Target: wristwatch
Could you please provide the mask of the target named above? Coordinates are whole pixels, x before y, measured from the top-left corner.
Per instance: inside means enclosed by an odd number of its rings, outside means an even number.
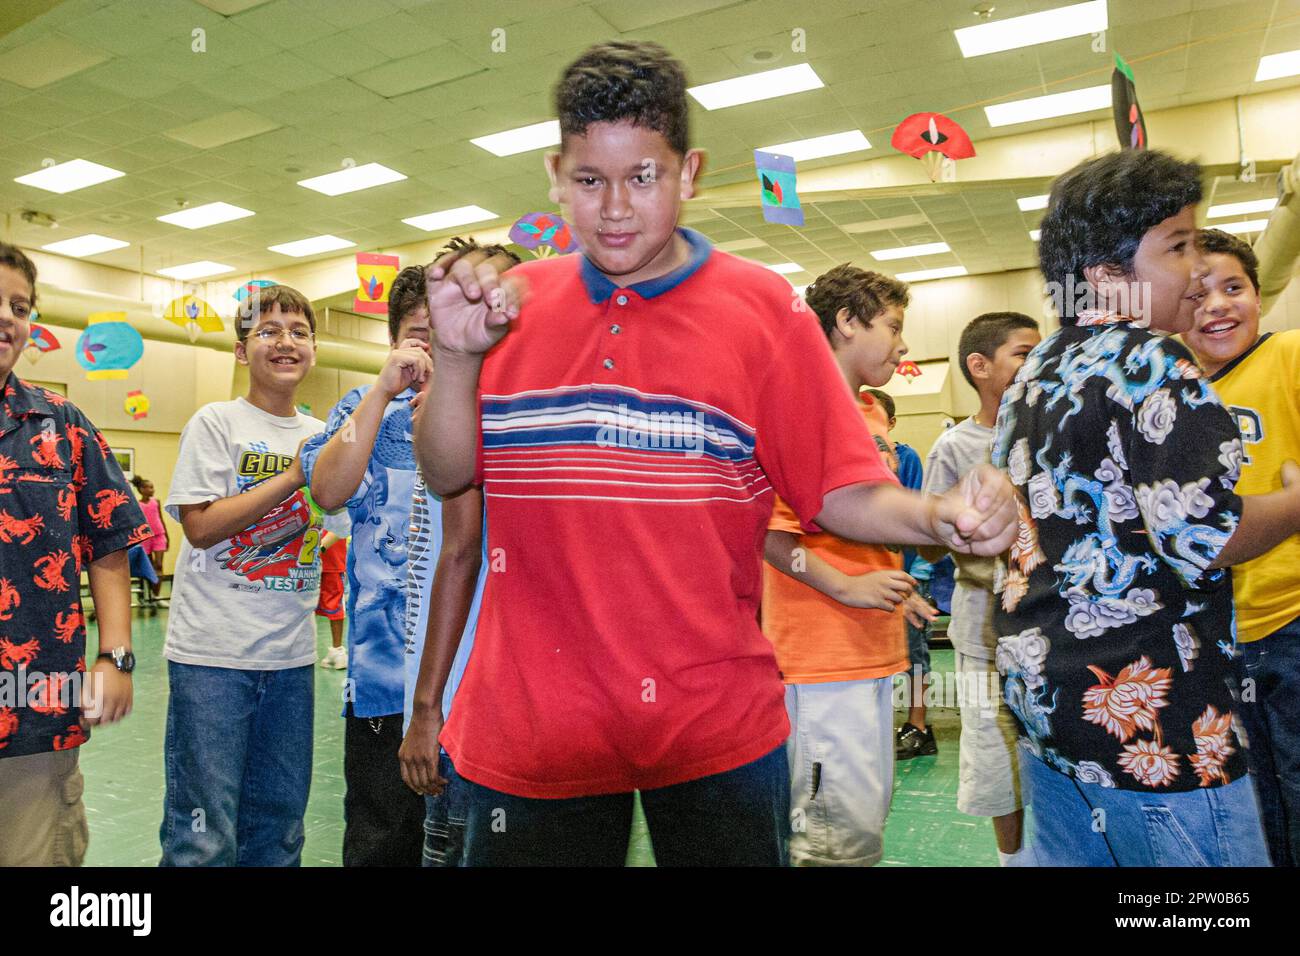
[[[110,659],[118,670],[123,673],[131,674],[135,667],[136,660],[132,651],[125,647],[118,647],[109,652],[101,653],[98,659]]]

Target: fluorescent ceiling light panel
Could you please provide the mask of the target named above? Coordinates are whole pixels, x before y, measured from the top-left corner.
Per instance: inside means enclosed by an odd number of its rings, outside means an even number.
[[[503,157],[534,150],[558,145],[561,140],[559,121],[556,119],[471,139],[471,143],[499,157]]]
[[[177,212],[157,217],[159,221],[193,230],[252,216],[255,212],[223,202],[214,202],[192,208],[183,209]]]
[[[129,246],[127,242],[92,233],[48,244],[41,247],[43,250],[71,257],[81,257],[93,255]]]
[[[335,172],[299,181],[297,185],[331,196],[336,196],[403,180],[408,176],[377,163],[368,163],[363,165],[341,169]]]
[[[186,281],[234,271],[234,267],[210,261],[205,260],[157,270],[159,274],[181,281]]]
[[[901,273],[896,274],[897,279],[907,282],[916,282],[944,278],[963,276],[967,274],[966,267],[955,266]]]
[[[1016,202],[1021,212],[1045,209],[1049,201],[1049,193],[1040,195],[1018,198]]]
[[[1039,229],[1033,229],[1028,231],[1029,237],[1032,241],[1037,242],[1040,240],[1041,230]]]
[[[945,242],[930,243],[872,251],[871,255],[878,261],[884,261],[950,252],[950,246]]]
[[[771,265],[766,265],[766,268],[779,274],[786,275],[804,271],[803,267],[797,264],[790,262]]]
[[[1256,219],[1252,220],[1231,223],[1217,224],[1214,228],[1233,234],[1238,234],[1262,232],[1268,224],[1268,219]]]
[[[984,107],[990,126],[998,127],[1110,108],[1112,102],[1111,85],[1096,86]]]
[[[124,176],[124,172],[82,159],[75,159],[15,178],[16,182],[61,194],[70,192]]]
[[[431,231],[499,218],[498,215],[476,205],[468,205],[403,219],[402,222],[426,231]]]
[[[321,235],[291,242],[269,246],[268,250],[293,257],[301,257],[352,247],[356,243],[331,235]]]
[[[1238,215],[1245,215],[1271,211],[1277,204],[1278,200],[1273,198],[1216,205],[1210,207],[1207,213],[1207,218],[1217,218]]]
[[[1255,78],[1255,83],[1300,74],[1300,49],[1261,57]]]
[[[860,130],[851,130],[844,132],[774,145],[759,147],[765,152],[789,156],[798,162],[870,149],[870,143]]]
[[[960,29],[953,31],[964,57],[969,58],[1104,31],[1108,28],[1107,0],[1093,0],[1055,9]]]
[[[771,70],[689,88],[687,92],[705,109],[712,110],[778,97],[823,87],[823,82],[809,64],[800,64],[793,66]]]

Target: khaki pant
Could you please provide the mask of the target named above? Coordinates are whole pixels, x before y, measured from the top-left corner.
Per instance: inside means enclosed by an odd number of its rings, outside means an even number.
[[[0,867],[29,866],[80,866],[85,856],[89,835],[82,797],[84,782],[78,766],[78,748],[16,757],[0,757]]]

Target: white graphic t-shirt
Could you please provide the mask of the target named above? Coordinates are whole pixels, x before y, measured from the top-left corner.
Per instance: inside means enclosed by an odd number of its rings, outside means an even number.
[[[315,659],[315,622],[312,614],[318,600],[320,573],[319,539],[326,529],[345,537],[348,529],[348,515],[324,516],[303,487],[244,531],[201,551],[184,539],[176,565],[164,655],[169,660],[186,664],[252,670],[271,670],[311,665]],[[242,398],[207,405],[200,409],[182,431],[178,456],[165,509],[179,523],[181,505],[201,504],[242,493],[291,466],[301,440],[324,429],[322,421],[300,413],[288,418],[271,415]]]

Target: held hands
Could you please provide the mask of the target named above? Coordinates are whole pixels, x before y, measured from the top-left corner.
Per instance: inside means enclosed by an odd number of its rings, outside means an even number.
[[[840,603],[853,607],[891,611],[915,592],[916,580],[901,570],[881,570],[850,576],[842,594],[839,598]]]
[[[418,795],[438,796],[447,784],[447,780],[438,775],[439,744],[438,739],[444,719],[439,711],[421,714],[418,710],[413,715],[406,734],[399,749],[399,764],[402,778],[406,785]]]
[[[82,710],[81,725],[86,728],[114,723],[129,715],[133,706],[133,686],[131,676],[118,670],[112,661],[100,659],[90,668],[82,688]]]
[[[408,388],[421,386],[427,381],[432,369],[432,361],[430,357],[428,344],[417,339],[408,338],[391,351],[380,372],[375,387],[383,397],[390,400]]]
[[[927,499],[930,510],[930,525],[936,542],[956,552],[988,557],[999,555],[1008,550],[1017,535],[1017,511],[1013,486],[1005,474],[985,463],[967,473],[961,482],[944,495]]]
[[[508,331],[510,321],[518,316],[526,295],[526,287],[521,277],[504,275],[517,260],[503,250],[493,255],[491,249],[475,248],[451,250],[440,257],[426,269],[427,296],[431,322],[434,327],[438,351],[443,354],[480,355],[492,348]]]

